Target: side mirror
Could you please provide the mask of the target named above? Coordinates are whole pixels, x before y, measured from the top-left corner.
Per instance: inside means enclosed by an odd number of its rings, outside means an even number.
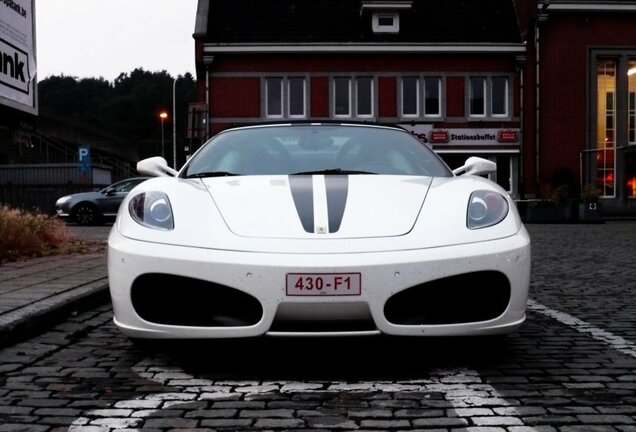
[[[116,194],[116,191],[114,187],[110,187],[105,190],[105,195],[110,196],[112,196]]]
[[[162,157],[156,156],[158,157],[153,157],[142,160],[137,163],[137,170],[140,174],[159,177],[164,176],[176,176],[179,172],[169,167],[167,161]]]
[[[453,170],[453,174],[458,175],[464,174],[473,175],[482,175],[494,172],[496,171],[496,163],[479,157],[469,157],[466,161],[464,165],[460,167]]]

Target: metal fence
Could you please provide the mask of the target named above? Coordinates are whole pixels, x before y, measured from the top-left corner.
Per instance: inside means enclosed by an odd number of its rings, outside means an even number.
[[[0,165],[0,204],[27,210],[37,210],[49,214],[55,214],[55,202],[62,196],[74,193],[98,190],[114,182],[109,168],[93,166],[85,172],[80,171],[79,164],[60,164]]]
[[[108,185],[90,185],[70,184],[12,184],[0,185],[0,205],[6,205],[13,208],[18,208],[28,210],[40,211],[49,214],[55,214],[55,202],[62,196],[74,193],[90,191],[103,188]]]

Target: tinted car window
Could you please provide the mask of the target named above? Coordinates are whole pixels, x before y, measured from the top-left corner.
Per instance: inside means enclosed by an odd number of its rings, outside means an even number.
[[[190,160],[182,175],[188,177],[203,173],[221,172],[242,175],[279,174],[283,175],[328,170],[338,170],[379,174],[437,176],[452,176],[450,170],[433,151],[406,131],[389,128],[333,125],[282,125],[265,127],[240,129],[223,132],[212,139]]]

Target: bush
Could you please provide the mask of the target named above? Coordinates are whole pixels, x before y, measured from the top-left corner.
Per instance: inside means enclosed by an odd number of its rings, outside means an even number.
[[[31,212],[0,205],[0,263],[8,261],[15,261],[22,258],[84,251],[89,244],[72,236],[67,230],[65,224],[57,218],[38,212]]]

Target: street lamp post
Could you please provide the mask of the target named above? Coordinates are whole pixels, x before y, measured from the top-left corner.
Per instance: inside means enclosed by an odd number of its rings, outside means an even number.
[[[175,77],[173,81],[173,168],[177,171],[177,166],[176,145],[176,94],[175,89],[176,91],[176,86],[177,78]]]
[[[161,120],[161,156],[165,158],[165,154],[164,135],[164,120],[167,118],[168,114],[164,111],[162,111],[159,115],[159,116]]]

